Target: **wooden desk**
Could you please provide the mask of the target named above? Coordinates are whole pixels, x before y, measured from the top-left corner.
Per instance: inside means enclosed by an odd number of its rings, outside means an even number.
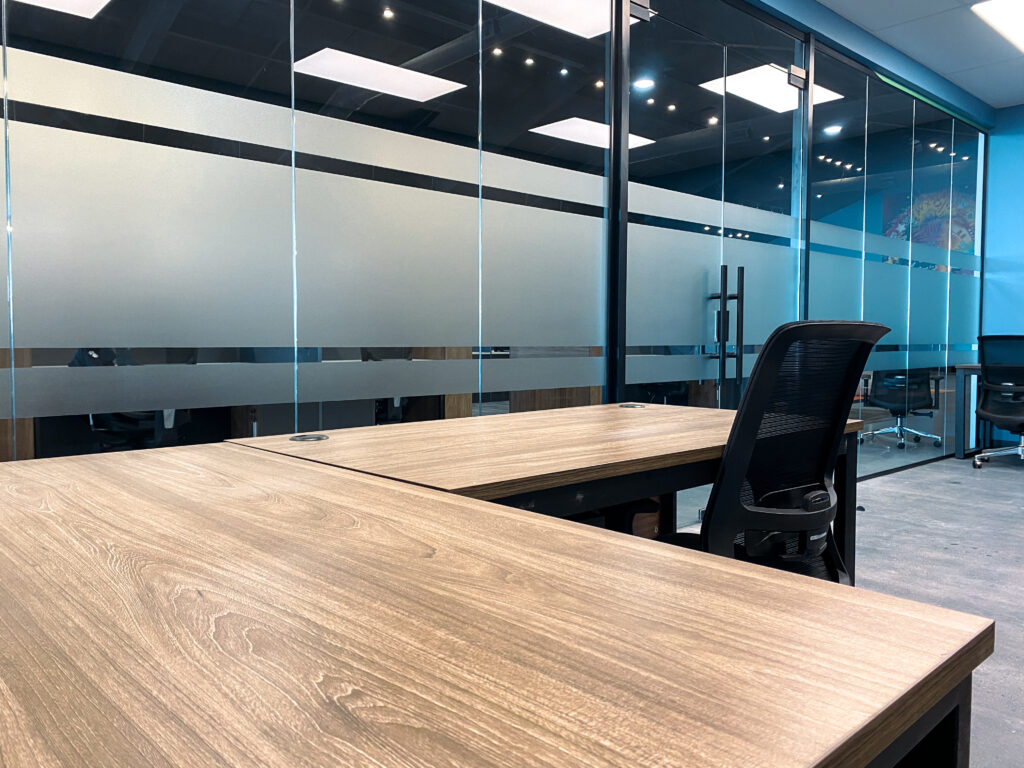
[[[418,766],[674,766],[680,768],[844,768],[893,765],[926,730],[934,734],[918,748],[966,757],[971,671],[993,651],[993,624],[987,620],[391,481],[226,445],[23,462],[0,466],[0,751],[4,766],[204,767]]]
[[[649,404],[639,407],[604,405],[451,420],[325,431],[326,440],[297,442],[287,435],[232,441],[238,444],[557,516],[569,516],[646,497],[664,497],[662,530],[675,530],[674,491],[713,483],[735,415],[734,411]],[[837,544],[852,579],[855,573],[857,431],[864,426],[859,420],[848,423],[848,438],[836,472],[836,489],[841,501],[835,528]]]

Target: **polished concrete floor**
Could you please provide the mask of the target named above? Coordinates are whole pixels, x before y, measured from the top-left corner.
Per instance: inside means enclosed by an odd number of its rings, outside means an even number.
[[[1024,765],[1024,463],[1013,457],[994,459],[981,470],[974,470],[970,461],[948,459],[859,483],[859,500],[864,509],[858,516],[858,586],[988,617],[996,621],[996,653],[975,673],[971,768],[1010,768]]]

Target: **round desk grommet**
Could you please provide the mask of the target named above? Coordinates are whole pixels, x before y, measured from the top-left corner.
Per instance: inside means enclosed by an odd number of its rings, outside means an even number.
[[[300,442],[310,442],[328,440],[330,436],[323,434],[302,434],[300,435],[296,435],[289,438],[291,441]]]

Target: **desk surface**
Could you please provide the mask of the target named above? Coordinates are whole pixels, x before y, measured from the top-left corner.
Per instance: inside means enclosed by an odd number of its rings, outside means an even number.
[[[391,766],[673,766],[697,768],[862,766],[991,654],[994,631],[988,620],[399,483],[233,446],[218,445],[23,462],[0,466],[0,748],[5,766]]]
[[[235,440],[238,444],[484,499],[497,499],[519,493],[720,458],[735,418],[735,411],[648,404],[639,409],[605,405],[327,431],[329,439],[317,442],[293,442],[288,435]],[[846,431],[855,433],[864,423],[851,420]]]

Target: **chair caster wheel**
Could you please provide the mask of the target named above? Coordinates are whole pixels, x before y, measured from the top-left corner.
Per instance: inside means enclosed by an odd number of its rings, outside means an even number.
[[[913,436],[913,442],[916,443],[920,443],[921,441],[921,437],[917,435]]]
[[[936,440],[933,442],[933,446],[937,448],[941,448],[942,446],[942,441],[940,440]]]
[[[902,442],[898,442],[896,446],[897,448],[902,450],[906,448],[906,443],[901,441]]]
[[[858,438],[858,443],[861,445],[863,445],[865,441],[865,438],[862,436]]]
[[[980,459],[976,458],[973,461],[973,468],[978,469],[982,468],[982,462]]]

